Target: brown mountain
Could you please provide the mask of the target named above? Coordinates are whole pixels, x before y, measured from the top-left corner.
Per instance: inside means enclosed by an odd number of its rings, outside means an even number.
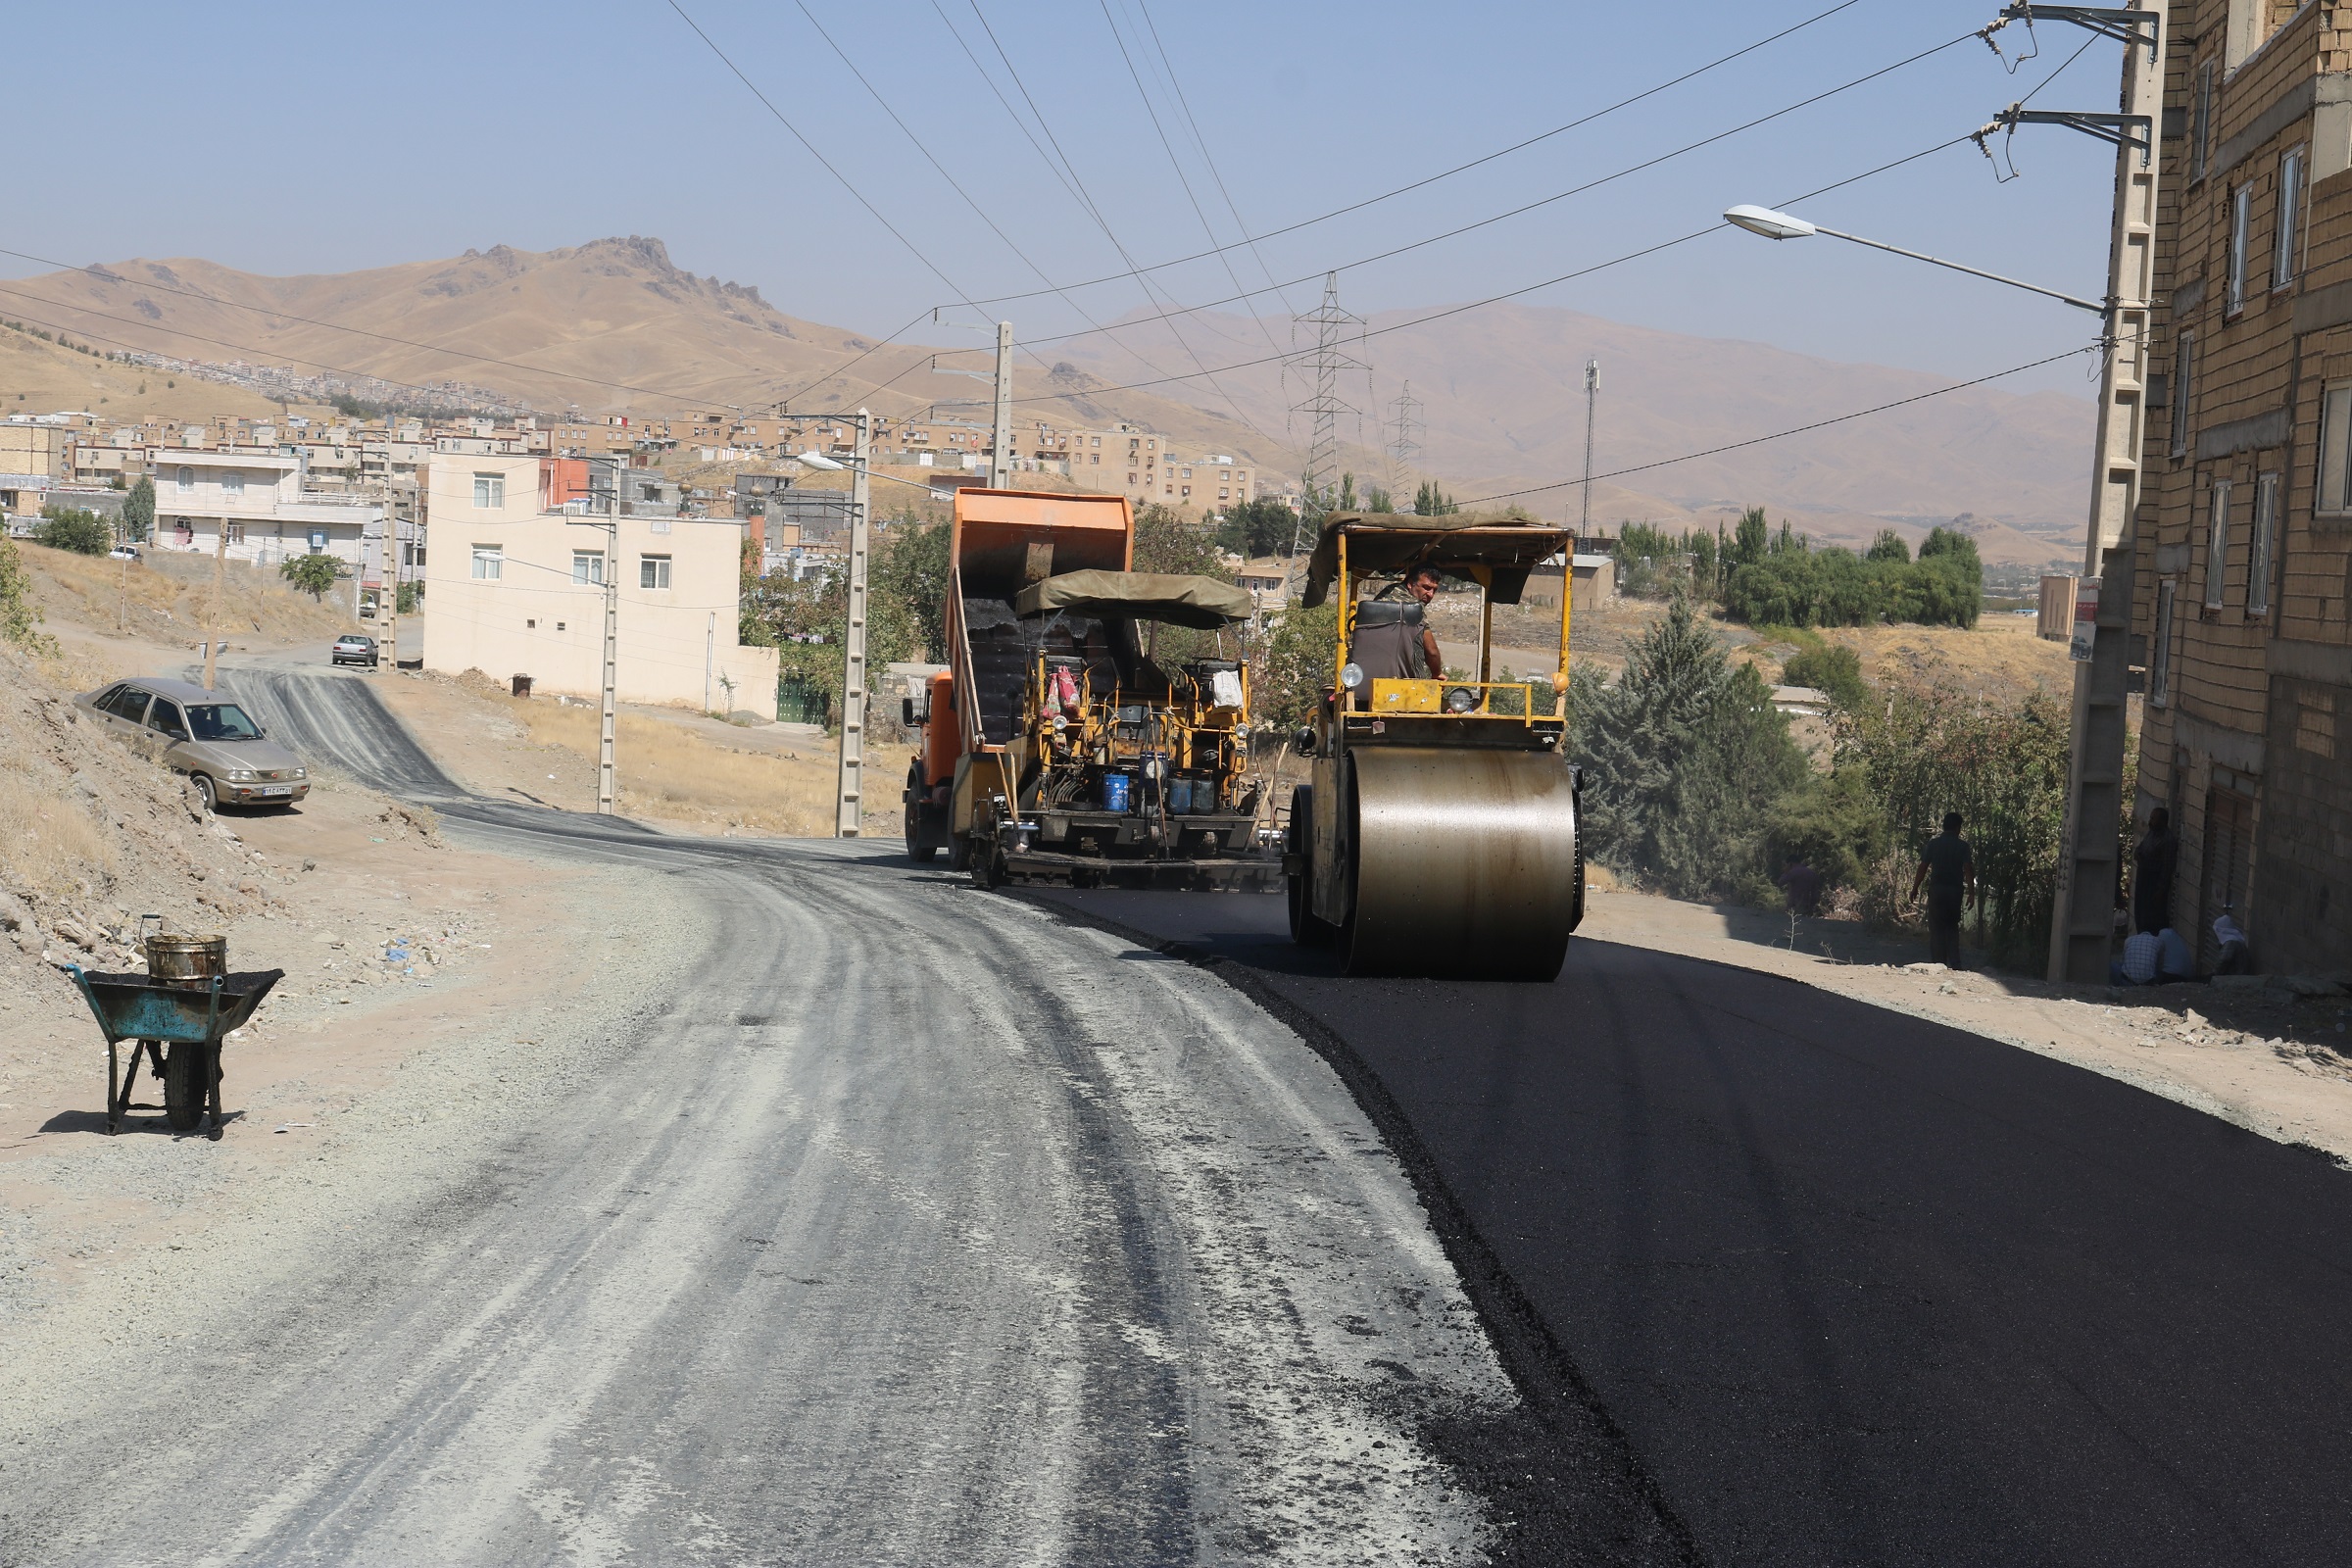
[[[1382,315],[1353,354],[1376,367],[1343,390],[1368,416],[1343,420],[1344,462],[1360,474],[1386,476],[1380,410],[1408,381],[1421,405],[1420,472],[1468,497],[1550,483],[1581,471],[1584,432],[1583,361],[1594,354],[1603,366],[1595,468],[1641,468],[1595,486],[1593,518],[1710,524],[1728,510],[1761,503],[1821,538],[1857,540],[1891,522],[1909,535],[1965,513],[1988,561],[2039,562],[2069,556],[2081,526],[2091,406],[2084,399],[1969,387],[1858,420],[1660,467],[1646,466],[1950,386],[1922,372],[1829,362],[1754,343],[1697,338],[1507,303],[1390,331],[1405,316]],[[103,347],[130,345],[181,358],[289,365],[421,384],[455,381],[494,388],[547,410],[670,414],[696,406],[818,408],[859,402],[900,415],[941,400],[967,400],[942,414],[985,421],[985,383],[933,372],[931,356],[954,348],[957,367],[985,368],[970,342],[888,345],[779,312],[753,288],[679,270],[660,240],[630,236],[535,254],[508,248],[341,274],[268,278],[198,260],[133,261],[13,281],[0,290],[0,316],[32,318]],[[1169,373],[1261,358],[1293,342],[1288,321],[1210,315],[1189,320],[1181,343],[1156,319],[1123,323],[1116,344],[1097,336],[1046,348],[1015,366],[1022,417],[1094,424],[1128,418],[1173,436],[1178,444],[1295,472],[1306,429],[1287,414],[1300,383],[1273,364],[1132,391],[1122,385],[1155,378],[1134,350]],[[1576,491],[1553,489],[1525,498],[1542,514],[1576,514]],[[55,380],[43,356],[41,401],[77,401]],[[18,367],[0,363],[0,402],[16,404]],[[110,409],[135,413],[110,384]]]

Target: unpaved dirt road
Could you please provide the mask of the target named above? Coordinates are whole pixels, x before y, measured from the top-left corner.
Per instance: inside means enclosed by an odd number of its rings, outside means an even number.
[[[25,1344],[11,1368],[0,1474],[0,1561],[63,1562],[1455,1562],[1517,1554],[1531,1538],[1467,1473],[1527,1436],[1524,1413],[1399,1168],[1322,1058],[1202,970],[904,862],[894,847],[663,839],[608,821],[466,801],[355,678],[246,670],[223,682],[318,759],[439,803],[446,831],[523,856],[583,857],[630,867],[645,897],[609,912],[618,995],[582,1000],[606,1027],[539,1043],[535,1070],[563,1080],[538,1114],[441,1126],[433,1161],[316,1166],[314,1212],[208,1240],[175,1321],[149,1320],[138,1346]],[[1674,1555],[1673,1536],[1601,1444],[1575,1490],[1581,1529],[1612,1559]]]

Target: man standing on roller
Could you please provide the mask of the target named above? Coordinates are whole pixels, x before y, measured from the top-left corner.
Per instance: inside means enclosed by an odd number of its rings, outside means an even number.
[[[1368,703],[1370,679],[1445,679],[1444,662],[1437,638],[1424,613],[1417,615],[1391,601],[1368,601],[1363,610],[1379,604],[1381,612],[1359,612],[1350,650],[1351,660],[1363,670],[1368,684],[1358,697],[1359,706]],[[1436,567],[1425,564],[1410,569],[1402,583],[1406,593],[1423,610],[1435,599],[1442,576]],[[1381,612],[1393,610],[1400,612],[1391,616]]]

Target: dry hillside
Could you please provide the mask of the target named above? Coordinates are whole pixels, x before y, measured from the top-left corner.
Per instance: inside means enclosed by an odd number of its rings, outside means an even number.
[[[0,416],[17,413],[53,413],[69,410],[111,416],[196,419],[219,414],[257,416],[277,412],[277,405],[246,390],[188,376],[169,376],[43,340],[30,332],[0,325]],[[0,318],[15,320],[24,301],[0,295]],[[121,343],[94,341],[91,346],[102,351],[123,347]]]

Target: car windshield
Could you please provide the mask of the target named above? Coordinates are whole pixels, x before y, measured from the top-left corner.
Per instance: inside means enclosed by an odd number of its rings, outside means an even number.
[[[262,731],[239,707],[233,704],[188,705],[185,710],[195,739],[213,741],[237,741],[261,738]]]

